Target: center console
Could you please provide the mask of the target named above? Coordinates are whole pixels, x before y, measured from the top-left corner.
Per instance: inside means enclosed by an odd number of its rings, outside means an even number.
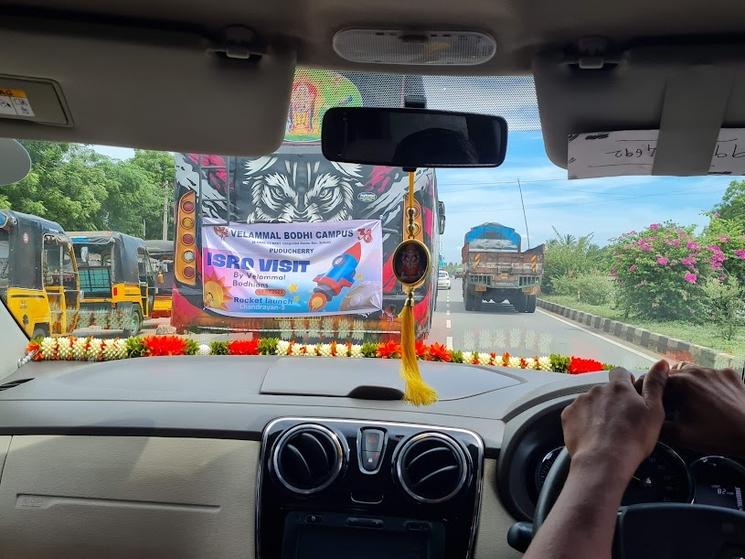
[[[264,431],[257,492],[257,558],[303,559],[328,557],[432,559],[470,557],[473,549],[481,496],[483,457],[483,443],[477,435],[469,431],[409,424],[348,420],[284,418],[271,422]]]

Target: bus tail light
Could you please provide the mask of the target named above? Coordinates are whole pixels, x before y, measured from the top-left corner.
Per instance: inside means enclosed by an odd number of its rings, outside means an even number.
[[[176,280],[181,283],[192,286],[196,285],[196,277],[194,244],[196,237],[196,192],[190,191],[181,196],[178,202],[176,223],[177,227],[175,238],[175,261],[174,272]]]

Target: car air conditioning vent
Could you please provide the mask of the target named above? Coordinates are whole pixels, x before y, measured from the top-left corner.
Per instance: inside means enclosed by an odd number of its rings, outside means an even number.
[[[15,387],[30,381],[34,378],[23,378],[19,379],[0,384],[0,391],[7,390]]]
[[[395,468],[395,473],[403,489],[415,500],[427,503],[438,503],[446,501],[453,497],[463,488],[468,476],[468,464],[466,455],[457,442],[444,434],[428,432],[416,435],[404,443],[398,455]]]
[[[320,425],[310,424],[302,424],[287,430],[278,440],[274,448],[272,463],[275,476],[290,491],[300,494],[311,494],[321,491],[333,483],[339,475],[344,465],[345,453],[339,438],[333,431]]]

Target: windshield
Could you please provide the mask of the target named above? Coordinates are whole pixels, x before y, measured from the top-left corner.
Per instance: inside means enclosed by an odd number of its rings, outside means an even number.
[[[414,313],[421,357],[567,372],[593,371],[617,365],[644,370],[659,357],[742,369],[745,358],[745,180],[732,176],[680,177],[620,176],[567,180],[567,171],[552,164],[545,154],[532,78],[400,76],[299,68],[295,75],[284,143],[276,153],[259,158],[24,141],[34,165],[30,176],[0,193],[0,208],[45,219],[32,225],[19,218],[8,220],[0,233],[0,289],[4,302],[28,336],[130,337],[168,334],[194,341],[188,352],[227,352],[230,340],[266,340],[288,352],[329,352],[330,344],[351,344],[377,355],[381,344],[396,343],[405,294],[393,274],[394,251],[405,233],[404,197],[409,176],[400,168],[330,163],[320,153],[320,123],[326,109],[336,106],[401,106],[424,98],[427,107],[505,116],[509,129],[506,163],[495,169],[417,169],[415,177],[417,237],[431,255],[431,272],[414,292]],[[52,222],[65,231],[49,282],[28,284],[27,266],[51,267],[36,229]],[[13,289],[47,290],[52,307],[31,317],[12,305]],[[13,255],[28,248],[34,261],[19,262]]]

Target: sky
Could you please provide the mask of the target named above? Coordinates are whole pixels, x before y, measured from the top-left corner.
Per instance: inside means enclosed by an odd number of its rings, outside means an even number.
[[[517,229],[523,237],[523,249],[527,248],[527,237],[517,180],[522,188],[531,247],[555,237],[553,226],[562,234],[582,235],[593,234],[596,242],[601,245],[627,231],[670,220],[686,225],[693,224],[704,226],[708,220],[701,212],[711,210],[719,201],[732,178],[719,176],[701,177],[666,177],[634,176],[568,180],[566,171],[550,162],[546,155],[540,131],[517,131],[509,133],[506,162],[498,168],[480,169],[437,169],[439,197],[445,204],[447,222],[440,248],[446,261],[459,261],[464,234],[472,226],[493,220]]]
[[[629,176],[567,181],[567,172],[551,163],[546,156],[540,129],[538,106],[532,77],[517,76],[469,77],[441,77],[425,76],[423,80],[428,108],[465,111],[499,115],[506,118],[510,132],[505,163],[494,169],[440,169],[436,171],[440,198],[445,203],[447,220],[445,233],[441,239],[441,252],[446,262],[459,262],[463,236],[470,227],[489,221],[496,221],[517,229],[523,237],[523,249],[534,246],[555,237],[553,226],[561,233],[577,236],[593,234],[595,242],[601,245],[627,231],[670,220],[686,225],[705,225],[707,218],[701,213],[710,210],[719,202],[731,178],[718,176],[681,178],[673,177]],[[97,151],[118,159],[130,158],[135,153],[131,149],[95,145]],[[526,231],[517,180],[521,183],[529,236]]]

